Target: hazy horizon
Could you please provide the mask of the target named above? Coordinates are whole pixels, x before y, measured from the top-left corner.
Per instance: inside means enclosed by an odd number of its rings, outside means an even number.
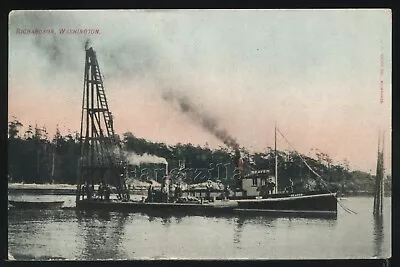
[[[79,131],[84,69],[84,43],[88,37],[97,54],[111,111],[115,117],[114,123],[117,134],[130,131],[137,137],[173,145],[179,142],[206,145],[215,148],[225,145],[173,104],[162,100],[162,93],[170,90],[186,96],[203,112],[216,119],[219,128],[224,129],[242,146],[251,151],[261,151],[274,145],[274,122],[300,153],[309,155],[313,148],[325,152],[337,163],[347,159],[351,168],[374,173],[376,168],[378,137],[378,129],[386,129],[385,158],[387,171],[391,173],[391,71],[392,67],[391,16],[389,9],[366,10],[219,10],[87,11],[14,11],[9,16],[9,65],[8,116],[15,116],[26,125],[46,125],[51,137],[58,123],[62,132]],[[57,32],[61,29],[100,29],[99,35],[17,34],[17,29],[53,29]],[[382,51],[384,56],[384,102],[380,105],[380,57]],[[285,150],[289,148],[283,139],[278,137],[278,150]]]

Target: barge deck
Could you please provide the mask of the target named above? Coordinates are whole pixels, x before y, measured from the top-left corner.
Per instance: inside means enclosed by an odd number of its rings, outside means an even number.
[[[258,199],[222,200],[204,204],[184,203],[151,203],[141,202],[112,200],[108,201],[100,200],[78,200],[76,209],[83,210],[119,211],[128,212],[155,212],[182,213],[195,215],[214,214],[225,214],[229,213],[236,214],[241,213],[286,215],[337,216],[337,210],[335,194],[321,194],[319,195]]]

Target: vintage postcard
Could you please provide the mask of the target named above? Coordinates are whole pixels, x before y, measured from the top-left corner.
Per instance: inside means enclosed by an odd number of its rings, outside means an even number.
[[[385,259],[391,257],[391,194],[392,190],[391,151],[391,126],[392,14],[390,9],[306,9],[302,10],[104,10],[12,11],[9,16],[8,137],[8,258],[12,260],[264,259]]]

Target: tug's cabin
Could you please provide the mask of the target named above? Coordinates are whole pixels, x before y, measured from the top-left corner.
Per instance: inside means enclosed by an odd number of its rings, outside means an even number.
[[[244,194],[249,197],[256,196],[260,196],[261,194],[261,188],[265,187],[270,183],[274,182],[274,177],[269,170],[256,170],[252,171],[247,175],[242,178],[242,189]]]

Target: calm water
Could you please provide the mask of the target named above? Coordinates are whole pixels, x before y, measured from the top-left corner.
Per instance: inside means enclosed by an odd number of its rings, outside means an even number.
[[[347,213],[339,207],[338,218],[334,220],[311,218],[295,218],[256,216],[238,216],[212,217],[190,216],[181,217],[173,216],[152,216],[145,214],[126,214],[114,212],[80,212],[73,210],[48,210],[46,211],[9,209],[8,214],[8,242],[9,252],[18,260],[76,259],[81,260],[112,259],[155,259],[174,258],[197,259],[230,259],[234,258],[291,259],[373,258],[386,258],[391,256],[391,198],[386,198],[384,204],[384,215],[382,220],[376,220],[372,215],[373,198],[364,197],[342,199],[343,204],[357,212],[357,215]],[[31,200],[36,198],[49,200],[64,199],[66,206],[74,206],[74,196],[48,196],[10,195],[8,199],[22,199]]]

